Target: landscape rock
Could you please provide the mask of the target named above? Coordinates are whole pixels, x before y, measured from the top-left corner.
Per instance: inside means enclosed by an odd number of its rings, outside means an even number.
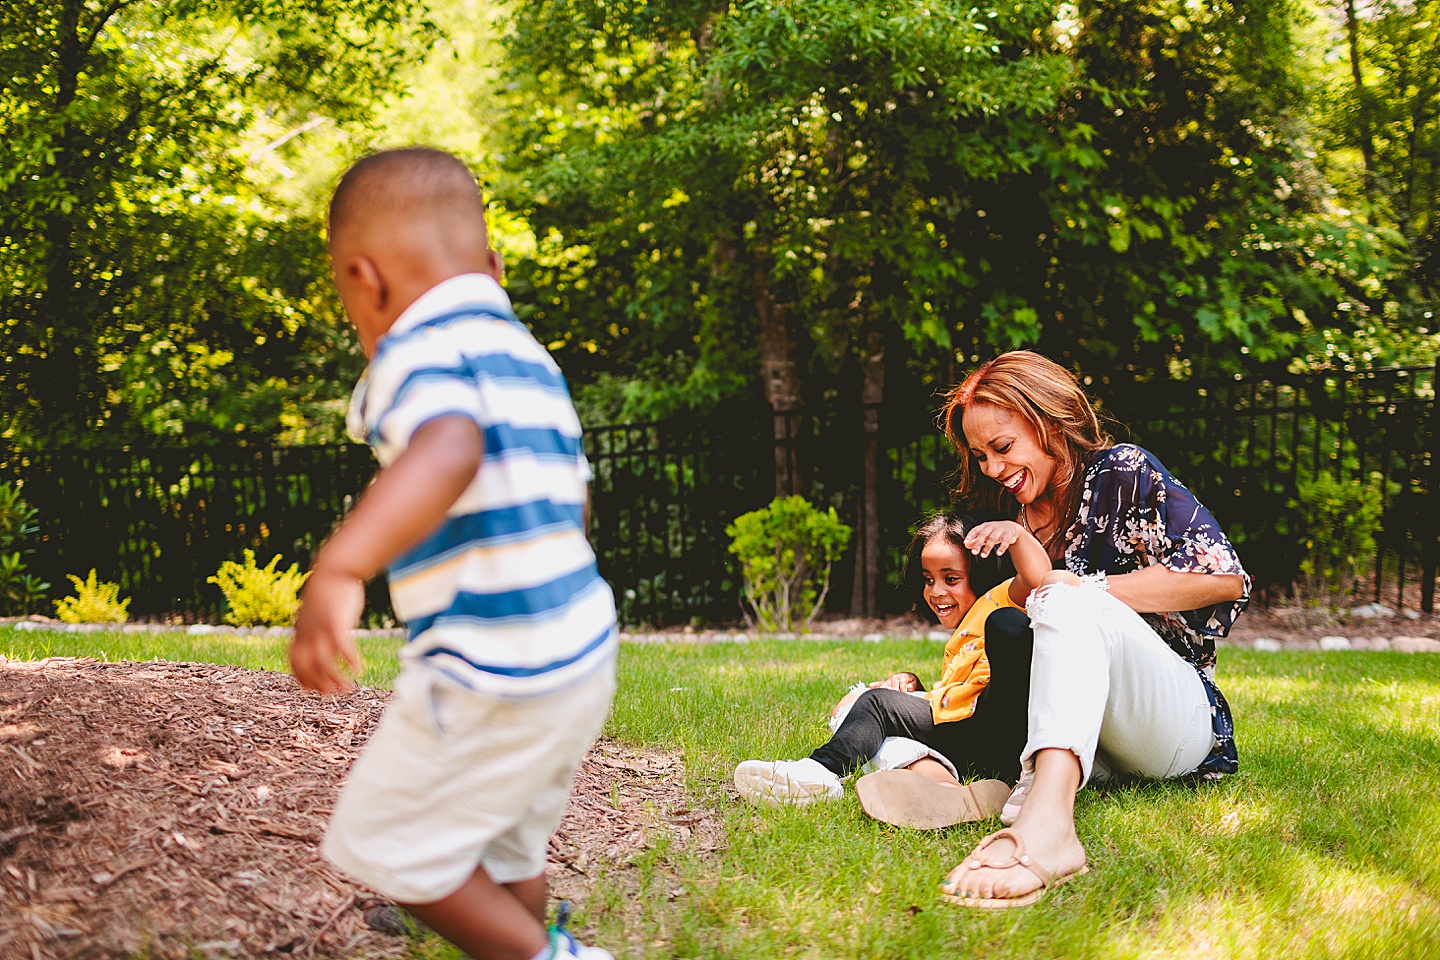
[[[1341,651],[1354,649],[1354,646],[1349,638],[1341,636],[1324,636],[1318,639],[1319,649],[1326,651]]]
[[[1252,646],[1254,650],[1265,652],[1277,652],[1282,651],[1283,647],[1279,640],[1271,638],[1258,638],[1253,641]]]
[[[942,630],[930,630],[926,635],[926,639],[932,641],[945,641],[949,639],[950,634]]]
[[[1398,652],[1411,653],[1421,653],[1440,652],[1440,640],[1424,637],[1397,636],[1392,639],[1390,645],[1391,649]]]
[[[1392,608],[1384,605],[1377,602],[1352,608],[1349,613],[1353,618],[1370,619],[1395,616],[1396,611]]]
[[[886,639],[886,635],[882,633],[867,633],[861,638],[865,642],[870,642],[875,643],[882,642]]]

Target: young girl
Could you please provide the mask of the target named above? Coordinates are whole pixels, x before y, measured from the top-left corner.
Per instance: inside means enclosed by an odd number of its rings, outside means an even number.
[[[805,803],[842,796],[841,779],[874,755],[887,737],[906,737],[945,757],[960,776],[997,777],[1013,782],[1019,772],[1019,752],[1025,740],[1029,677],[1028,621],[1019,605],[1050,568],[1043,547],[1016,522],[986,521],[976,514],[935,516],[917,532],[911,543],[911,559],[918,553],[924,585],[923,597],[943,626],[955,631],[945,650],[940,681],[924,698],[913,695],[922,688],[914,673],[897,673],[860,694],[832,738],[807,758],[793,761],[745,761],[736,768],[734,780],[741,797],[763,804]],[[1017,577],[999,585],[999,556],[1008,553],[1017,567]],[[1010,792],[1007,788],[979,805],[992,813]],[[889,795],[895,783],[908,778],[883,777],[881,794]],[[938,763],[926,780],[952,780]]]

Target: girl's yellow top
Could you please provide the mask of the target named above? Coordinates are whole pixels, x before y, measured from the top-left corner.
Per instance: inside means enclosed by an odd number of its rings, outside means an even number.
[[[940,681],[928,693],[935,724],[966,719],[974,713],[979,695],[989,683],[990,667],[985,652],[984,625],[990,614],[1005,607],[1021,608],[1010,599],[1009,590],[1013,578],[998,585],[979,598],[966,613],[945,648]]]

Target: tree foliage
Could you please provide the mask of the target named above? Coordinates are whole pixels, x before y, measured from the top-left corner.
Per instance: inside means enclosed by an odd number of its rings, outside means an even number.
[[[1417,318],[1404,316],[1412,305],[1433,330],[1432,312],[1440,294],[1440,80],[1440,1],[1421,0],[1330,0],[1325,12],[1332,27],[1329,46],[1334,53],[1318,117],[1329,138],[1323,158],[1344,201],[1362,212],[1377,228],[1394,233],[1401,256],[1399,275],[1413,288],[1409,291],[1373,290],[1350,306],[1360,323],[1379,317],[1392,323]]]
[[[1241,3],[1125,2],[964,4],[929,0],[860,5],[824,0],[727,4],[516,0],[508,41],[518,94],[507,198],[524,209],[537,235],[537,253],[515,269],[534,323],[583,381],[598,380],[617,414],[658,413],[771,384],[774,356],[790,350],[797,368],[789,399],[833,389],[860,393],[868,359],[882,355],[892,374],[925,355],[954,351],[962,356],[1031,344],[1095,370],[1214,372],[1250,354],[1261,362],[1286,360],[1307,334],[1393,271],[1393,238],[1338,211],[1312,158],[1299,3],[1288,0]],[[605,383],[616,369],[641,374],[625,383]]]
[[[0,320],[8,347],[0,378],[6,396],[4,435],[35,442],[93,442],[149,435],[272,431],[287,418],[303,421],[306,403],[325,403],[333,392],[316,384],[335,373],[333,303],[314,280],[324,274],[318,224],[274,207],[245,174],[248,161],[279,145],[255,138],[325,118],[344,120],[362,116],[431,38],[419,0],[308,0],[280,3],[269,0],[22,0],[0,7],[0,279]]]

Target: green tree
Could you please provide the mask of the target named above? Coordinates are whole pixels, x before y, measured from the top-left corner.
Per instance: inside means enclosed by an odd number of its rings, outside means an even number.
[[[519,0],[507,39],[518,91],[507,194],[536,229],[536,254],[514,270],[530,320],[580,383],[599,383],[613,413],[628,417],[712,404],[720,395],[761,394],[779,411],[834,391],[873,404],[906,390],[922,398],[945,383],[933,357],[973,358],[1031,344],[1100,376],[1122,380],[1232,369],[1247,352],[1258,361],[1283,361],[1306,331],[1386,265],[1383,240],[1329,207],[1327,191],[1308,158],[1297,28],[1306,18],[1293,0],[1199,5],[1170,0],[974,5],[932,0],[861,4],[824,0],[754,0],[738,4]],[[864,443],[856,465],[873,517],[872,450]],[[777,494],[800,491],[789,457],[777,455]],[[856,545],[871,556],[872,533],[861,526]],[[878,429],[868,414],[857,430]]]
[[[1435,0],[1334,0],[1324,9],[1344,26],[1333,38],[1336,55],[1322,114],[1330,135],[1326,157],[1345,200],[1363,211],[1377,227],[1397,232],[1404,261],[1402,275],[1414,288],[1408,296],[1393,297],[1387,320],[1416,320],[1408,306],[1433,312],[1440,290],[1440,109],[1440,3]],[[1357,320],[1385,310],[1382,296],[1358,299]]]
[[[316,281],[324,272],[317,222],[293,218],[267,200],[245,173],[250,155],[267,150],[266,130],[296,130],[323,119],[357,120],[433,38],[419,0],[274,3],[267,0],[25,0],[0,7],[0,274],[0,323],[8,346],[0,384],[8,397],[3,434],[32,442],[89,442],[154,434],[270,430],[287,416],[301,422],[307,404],[334,405],[329,382],[347,359],[324,348],[334,345],[334,304]]]

